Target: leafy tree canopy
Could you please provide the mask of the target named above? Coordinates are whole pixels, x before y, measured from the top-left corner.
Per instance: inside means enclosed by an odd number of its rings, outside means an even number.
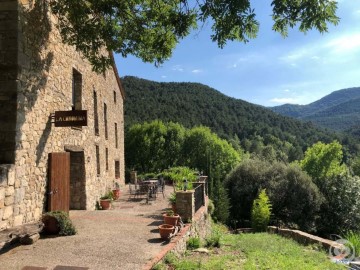
[[[103,54],[103,48],[120,54],[125,57],[130,54],[140,58],[144,61],[160,64],[170,57],[173,50],[178,42],[199,24],[209,20],[212,24],[212,33],[211,38],[221,48],[229,41],[235,40],[245,42],[257,36],[259,25],[255,12],[251,5],[255,0],[204,0],[200,1],[180,0],[129,0],[125,1],[111,0],[51,0],[52,12],[59,17],[59,26],[64,42],[71,45],[75,45],[93,65],[95,71],[103,71],[111,64],[111,58]],[[339,19],[336,15],[337,1],[329,0],[273,0],[271,4],[272,8],[273,30],[287,36],[288,28],[298,26],[300,31],[305,32],[311,29],[316,29],[320,32],[327,32],[329,23],[337,25]]]
[[[316,143],[311,147],[309,147],[305,153],[304,159],[300,161],[300,165],[315,181],[329,177],[345,174],[347,171],[346,165],[342,164],[343,154],[342,148],[341,144],[334,140],[331,144],[325,144],[321,142]]]

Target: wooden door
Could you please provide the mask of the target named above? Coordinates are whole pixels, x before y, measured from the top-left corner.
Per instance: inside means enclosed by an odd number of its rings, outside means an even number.
[[[62,152],[60,153],[49,153],[49,177],[48,200],[48,211],[69,211],[70,201],[70,153],[66,152]]]

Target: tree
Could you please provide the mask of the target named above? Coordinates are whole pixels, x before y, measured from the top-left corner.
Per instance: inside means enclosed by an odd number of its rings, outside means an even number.
[[[215,180],[214,186],[213,195],[212,199],[215,206],[215,209],[213,215],[212,215],[215,221],[218,221],[222,223],[226,223],[228,220],[230,212],[229,210],[230,208],[230,201],[228,197],[228,194],[224,186],[224,183],[219,180],[221,179],[217,178]]]
[[[342,175],[335,175],[323,180],[320,190],[325,198],[325,200],[320,209],[320,217],[317,222],[318,234],[328,237],[328,235],[336,233],[339,234],[349,230],[356,231],[360,231],[360,178],[356,176]]]
[[[141,172],[156,172],[172,166],[176,166],[181,158],[185,132],[185,128],[178,124],[169,122],[165,124],[161,121],[156,120],[149,123],[137,124],[131,126],[125,135],[125,154],[127,162],[127,166],[131,169],[135,168]]]
[[[276,225],[286,225],[287,227],[298,228],[308,231],[315,231],[315,223],[323,198],[316,185],[312,182],[310,177],[305,173],[296,165],[287,165],[281,162],[272,162],[256,159],[245,160],[228,175],[225,182],[229,195],[231,206],[231,222],[237,226],[250,226],[251,209],[253,202],[260,190],[265,188],[272,204],[272,222]]]
[[[319,142],[308,148],[305,154],[304,159],[300,161],[300,165],[302,169],[306,171],[313,179],[320,186],[319,180],[343,174],[345,174],[347,170],[345,165],[342,163],[343,155],[342,148],[341,144],[334,140],[331,144],[326,144]]]
[[[265,232],[270,221],[271,211],[271,204],[269,198],[266,193],[266,189],[262,189],[257,198],[254,201],[252,207],[251,214],[251,218],[252,228],[253,228],[255,232]]]
[[[52,12],[58,16],[60,32],[65,43],[75,46],[92,63],[95,71],[104,71],[111,63],[111,57],[104,54],[104,50],[113,51],[125,57],[130,54],[140,58],[144,61],[160,64],[170,57],[177,43],[201,23],[209,20],[212,24],[212,33],[211,38],[221,48],[229,41],[249,42],[248,40],[257,36],[259,25],[255,12],[251,5],[252,0],[204,0],[200,1],[180,0],[129,0],[125,1],[113,0],[50,0]],[[272,7],[273,29],[285,37],[288,32],[288,28],[298,26],[300,31],[305,32],[313,28],[322,33],[328,31],[328,23],[337,24],[340,19],[336,16],[337,2],[330,0],[295,1],[291,0],[274,0],[270,3]]]

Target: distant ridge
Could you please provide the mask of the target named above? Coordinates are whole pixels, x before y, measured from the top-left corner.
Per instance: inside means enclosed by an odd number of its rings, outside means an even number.
[[[241,100],[229,97],[210,87],[197,83],[169,83],[157,82],[128,76],[121,79],[126,92],[125,107],[125,124],[126,128],[133,124],[158,119],[167,122],[177,122],[187,127],[202,125],[210,127],[216,133],[224,138],[230,139],[239,138],[243,145],[247,143],[246,141],[261,135],[265,144],[280,145],[286,149],[286,143],[289,143],[289,149],[303,151],[310,145],[320,140],[327,142],[337,138],[333,133],[317,128],[311,122],[307,123],[277,114],[267,108]]]
[[[287,104],[279,106],[271,107],[269,109],[282,115],[288,116],[313,122],[323,127],[339,131],[343,131],[360,124],[360,87],[355,87],[336,91],[335,91],[319,100],[307,105],[297,105]]]

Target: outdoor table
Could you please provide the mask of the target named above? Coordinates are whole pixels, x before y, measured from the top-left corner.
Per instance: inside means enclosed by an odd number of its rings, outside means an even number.
[[[143,185],[147,186],[148,190],[147,197],[148,200],[151,196],[152,197],[156,198],[156,186],[158,181],[156,180],[146,180],[142,182],[142,186]]]

